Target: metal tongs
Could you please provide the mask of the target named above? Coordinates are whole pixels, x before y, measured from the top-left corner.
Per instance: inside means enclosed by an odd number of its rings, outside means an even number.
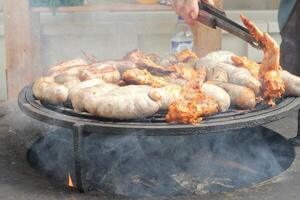
[[[224,10],[221,10],[201,1],[198,4],[200,10],[206,12],[205,15],[198,18],[198,21],[214,29],[218,27],[242,39],[248,43],[253,47],[258,49],[262,49],[263,48],[263,44],[255,39],[246,28],[240,25],[226,17],[226,14]]]

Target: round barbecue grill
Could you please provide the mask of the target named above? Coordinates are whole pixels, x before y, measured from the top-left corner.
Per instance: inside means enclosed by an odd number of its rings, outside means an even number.
[[[290,97],[286,97],[278,101],[276,107],[271,107],[264,105],[259,105],[256,109],[244,111],[235,110],[231,110],[208,117],[204,118],[203,122],[197,125],[175,124],[167,123],[164,118],[165,113],[158,113],[153,116],[143,119],[126,121],[107,119],[94,116],[88,113],[83,112],[79,113],[68,107],[64,106],[54,106],[38,100],[34,97],[32,90],[32,86],[27,86],[19,93],[19,105],[22,111],[28,115],[38,120],[57,126],[68,128],[74,128],[74,125],[79,126],[86,131],[95,133],[110,134],[115,134],[120,135],[125,134],[148,135],[178,135],[197,134],[232,130],[259,126],[263,124],[278,120],[288,116],[291,111],[297,111],[300,107],[300,98]]]
[[[84,155],[85,145],[84,140],[92,133],[104,134],[113,136],[120,135],[151,136],[192,135],[210,133],[222,133],[227,134],[234,130],[240,129],[237,133],[252,127],[257,127],[263,124],[278,120],[287,116],[293,111],[300,109],[300,98],[291,97],[287,97],[280,99],[275,107],[270,107],[263,105],[258,105],[255,109],[246,111],[231,110],[208,117],[204,118],[203,122],[197,125],[177,124],[167,123],[164,118],[165,113],[158,113],[153,116],[147,118],[128,121],[124,121],[101,118],[94,116],[84,112],[80,113],[76,112],[68,106],[54,106],[38,100],[33,96],[32,85],[26,87],[20,92],[18,100],[19,105],[22,111],[33,118],[49,124],[62,127],[67,128],[72,130],[75,171],[76,188],[81,192],[90,191],[90,186],[84,177],[87,177],[87,171],[85,168],[87,164],[84,160]]]

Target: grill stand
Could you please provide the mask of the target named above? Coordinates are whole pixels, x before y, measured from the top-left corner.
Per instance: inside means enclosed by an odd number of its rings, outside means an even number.
[[[298,126],[297,133],[296,137],[292,138],[289,139],[289,142],[294,146],[300,146],[300,109],[298,112]]]
[[[84,132],[84,125],[82,124],[74,124],[73,127],[73,132],[74,156],[75,172],[76,182],[76,186],[77,190],[81,193],[88,191],[87,184],[85,183],[85,179],[81,177],[85,177],[85,172],[83,169],[83,159],[84,155],[82,155],[84,151],[83,150],[84,146],[83,143],[84,137],[88,135],[88,133],[86,132]]]

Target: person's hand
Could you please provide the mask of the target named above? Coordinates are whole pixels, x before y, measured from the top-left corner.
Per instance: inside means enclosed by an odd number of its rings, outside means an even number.
[[[204,14],[200,12],[199,11],[198,4],[198,0],[172,0],[172,4],[173,8],[177,14],[178,15],[184,18],[185,21],[190,25],[194,25],[196,21],[194,21],[198,18],[199,14],[200,16]],[[215,5],[214,0],[202,0],[202,1],[212,5]]]

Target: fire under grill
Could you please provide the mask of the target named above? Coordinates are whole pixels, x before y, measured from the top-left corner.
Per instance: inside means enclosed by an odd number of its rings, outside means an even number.
[[[232,110],[205,118],[201,124],[195,125],[173,124],[166,123],[164,119],[164,113],[159,113],[149,118],[130,121],[114,121],[93,116],[87,113],[76,113],[67,106],[53,106],[35,99],[33,95],[31,86],[27,86],[19,93],[19,105],[22,111],[33,118],[43,122],[70,130],[69,136],[56,132],[42,138],[34,144],[28,154],[29,159],[34,167],[45,169],[38,163],[43,163],[41,155],[37,154],[39,147],[45,150],[45,146],[52,147],[46,140],[52,137],[53,144],[58,144],[63,141],[61,152],[70,162],[65,163],[67,171],[64,175],[70,173],[74,180],[75,186],[81,193],[93,189],[99,189],[119,194],[134,196],[146,196],[184,194],[190,193],[197,194],[208,192],[225,191],[236,188],[249,186],[267,179],[278,174],[283,170],[289,167],[294,158],[293,148],[289,146],[284,138],[260,125],[281,119],[300,108],[300,98],[289,97],[279,100],[276,107],[272,108],[261,105],[254,110],[246,111]],[[234,151],[222,151],[228,147],[235,147]],[[253,158],[260,154],[257,164]],[[72,160],[76,161],[74,167],[70,166]],[[126,152],[134,153],[133,157],[128,156]],[[91,171],[90,169],[101,169],[101,171]],[[47,175],[52,169],[46,168]],[[126,188],[120,188],[119,185],[126,185]],[[137,145],[142,151],[136,151]],[[90,177],[97,177],[98,182]],[[224,141],[229,145],[224,147]],[[257,150],[261,150],[267,154],[261,153]],[[153,145],[160,147],[153,149]],[[118,160],[117,164],[111,161]],[[231,155],[236,155],[234,159]],[[119,144],[116,148],[115,143]],[[143,152],[143,156],[139,153]]]

